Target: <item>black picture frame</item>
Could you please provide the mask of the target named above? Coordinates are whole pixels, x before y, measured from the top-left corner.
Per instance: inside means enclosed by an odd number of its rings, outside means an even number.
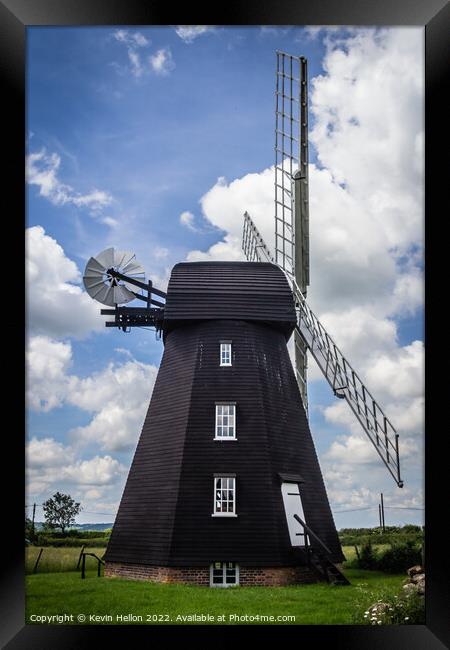
[[[425,26],[426,197],[425,201],[427,250],[433,235],[433,225],[444,216],[444,195],[447,191],[446,164],[440,164],[439,154],[444,151],[443,138],[448,120],[443,94],[449,57],[450,9],[445,0],[358,0],[324,0],[313,2],[282,0],[272,4],[253,0],[215,4],[212,11],[179,10],[164,2],[128,0],[0,0],[0,74],[2,79],[3,141],[6,145],[6,176],[2,193],[4,249],[8,256],[7,268],[15,270],[3,280],[11,295],[4,296],[3,348],[11,357],[2,362],[5,384],[3,407],[4,427],[3,475],[7,481],[4,491],[4,519],[8,537],[1,563],[1,611],[0,642],[9,650],[26,649],[82,648],[107,643],[108,637],[131,648],[143,641],[158,643],[156,636],[164,635],[165,641],[185,641],[191,636],[204,637],[208,632],[208,626],[175,627],[137,626],[24,626],[24,564],[23,541],[24,469],[24,439],[20,431],[24,384],[20,381],[23,365],[18,360],[18,351],[23,349],[24,302],[17,287],[24,278],[17,252],[23,250],[23,235],[21,215],[25,215],[23,166],[24,156],[26,27],[40,25],[137,25],[199,24],[248,25],[257,24]],[[447,403],[443,383],[437,380],[431,365],[438,354],[438,334],[439,316],[431,317],[431,305],[428,297],[440,276],[437,269],[438,255],[428,253],[426,279],[427,301],[426,313],[427,353],[426,377],[427,425],[430,429],[425,442],[426,474],[426,566],[427,572],[426,625],[373,628],[369,626],[306,626],[222,627],[220,638],[227,642],[239,636],[254,640],[263,632],[266,643],[277,642],[290,636],[295,643],[323,645],[328,643],[335,648],[437,649],[450,646],[450,578],[445,513],[448,509],[445,490],[448,471],[447,430],[446,424],[431,427],[431,421],[438,424],[439,405]]]

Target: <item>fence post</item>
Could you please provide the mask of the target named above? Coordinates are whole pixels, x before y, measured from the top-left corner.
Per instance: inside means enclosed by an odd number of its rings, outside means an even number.
[[[82,571],[81,578],[84,579],[85,577],[85,567],[86,559],[86,555],[83,551],[82,558]]]
[[[80,553],[76,569],[77,571],[79,568],[80,562],[85,548],[85,544],[83,544]]]
[[[34,566],[33,573],[36,573],[39,562],[43,552],[43,548],[41,548],[38,556]]]

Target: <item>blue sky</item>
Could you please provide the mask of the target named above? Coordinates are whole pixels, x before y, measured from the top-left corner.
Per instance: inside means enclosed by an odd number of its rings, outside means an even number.
[[[383,490],[391,506],[422,507],[422,444],[420,375],[423,351],[421,166],[422,57],[420,29],[375,30],[236,27],[199,30],[121,27],[101,28],[28,28],[27,60],[28,244],[29,282],[36,290],[29,304],[28,460],[30,478],[27,502],[41,502],[60,488],[75,494],[85,507],[79,522],[113,520],[100,512],[115,514],[163,349],[151,331],[135,330],[129,335],[104,327],[98,314],[100,307],[83,295],[80,279],[87,259],[109,246],[133,250],[157,286],[164,288],[173,263],[187,259],[238,259],[240,216],[247,208],[268,239],[273,229],[271,166],[274,158],[274,101],[276,49],[308,57],[309,87],[312,282],[309,293],[311,304],[351,361],[376,384],[373,391],[404,425],[406,489],[399,492],[374,453],[372,457],[328,387],[311,368],[309,393],[311,426],[338,526],[376,524],[376,494]],[[422,510],[389,510],[389,522],[421,522]],[[372,510],[338,514],[342,510],[365,506]],[[402,386],[393,390],[390,378],[396,377]],[[386,111],[388,127],[380,119],[381,110]],[[371,95],[377,83],[382,85],[374,100]]]

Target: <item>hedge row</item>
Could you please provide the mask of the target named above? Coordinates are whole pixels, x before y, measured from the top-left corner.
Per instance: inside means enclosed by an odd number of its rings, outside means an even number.
[[[109,537],[111,533],[111,528],[103,531],[91,530],[68,529],[63,535],[61,531],[55,530],[45,530],[41,529],[36,531],[37,535],[41,535],[48,538],[60,539],[64,539],[68,537],[73,538],[81,538],[85,539],[96,538]]]
[[[80,547],[84,545],[94,547],[106,547],[108,543],[109,538],[103,537],[96,538],[92,537],[88,538],[71,537],[57,538],[38,535],[33,545],[38,546],[46,547],[44,546],[61,547]]]
[[[423,532],[423,527],[417,525],[407,524],[403,526],[385,526],[385,532],[392,534],[401,534],[418,533]],[[344,534],[359,535],[375,535],[379,534],[380,528],[379,526],[371,528],[343,528],[339,530],[339,534],[346,535]]]
[[[422,541],[424,533],[424,528],[416,525],[407,524],[401,527],[397,526],[386,526],[383,533],[379,527],[371,528],[344,528],[339,530],[339,537],[342,545],[347,546],[347,545],[362,544],[366,543],[370,540],[375,544],[385,544],[393,542],[401,544],[405,544],[411,541],[417,543]]]
[[[375,550],[370,542],[362,545],[359,549],[359,557],[345,563],[345,567],[362,569],[377,570],[388,573],[397,573],[404,572],[409,568],[413,566],[422,564],[422,556],[421,547],[411,542],[404,544],[392,544],[391,547],[383,551],[379,551]]]
[[[406,544],[410,542],[415,543],[421,543],[423,539],[423,533],[404,534],[380,533],[377,534],[368,534],[364,535],[360,534],[339,534],[340,543],[344,546],[349,546],[366,544],[370,541],[374,544],[388,544],[393,543],[402,544]]]

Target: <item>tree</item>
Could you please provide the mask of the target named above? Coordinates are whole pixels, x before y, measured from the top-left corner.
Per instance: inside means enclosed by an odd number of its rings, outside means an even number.
[[[367,542],[363,544],[358,561],[358,567],[361,569],[374,569],[376,565],[377,561],[377,555],[373,548],[369,537]]]
[[[80,503],[75,502],[73,498],[69,495],[68,495],[57,492],[43,504],[43,508],[46,524],[51,528],[59,527],[64,535],[65,531],[68,526],[75,523],[75,516],[80,512],[81,508]]]
[[[25,520],[25,539],[27,543],[29,542],[33,542],[35,537],[34,533],[34,529],[32,521],[30,518],[26,517]]]

